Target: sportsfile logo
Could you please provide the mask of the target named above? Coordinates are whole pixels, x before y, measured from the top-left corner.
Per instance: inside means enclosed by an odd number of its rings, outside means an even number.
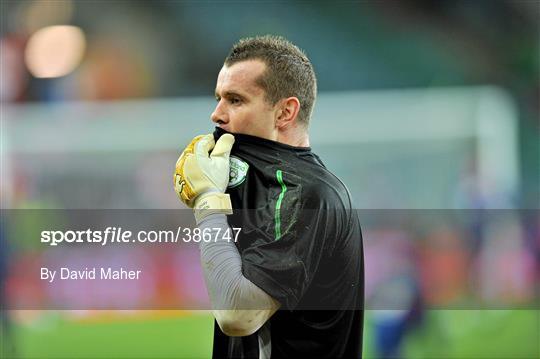
[[[202,229],[198,228],[178,227],[176,231],[168,230],[151,230],[147,231],[143,230],[137,231],[135,236],[131,230],[125,230],[120,227],[108,227],[103,230],[69,230],[65,231],[55,230],[46,230],[41,232],[41,237],[40,241],[51,246],[56,246],[62,243],[68,244],[79,243],[88,243],[105,245],[115,243],[119,244],[134,243],[175,243],[204,242],[219,241],[217,240],[237,243],[241,228],[234,227],[223,230],[222,228],[206,228]]]

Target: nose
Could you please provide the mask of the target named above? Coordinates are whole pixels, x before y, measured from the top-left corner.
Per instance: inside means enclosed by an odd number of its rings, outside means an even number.
[[[211,120],[215,123],[220,124],[224,124],[228,123],[228,117],[224,108],[223,104],[223,100],[220,100],[217,104],[215,109],[211,115]]]

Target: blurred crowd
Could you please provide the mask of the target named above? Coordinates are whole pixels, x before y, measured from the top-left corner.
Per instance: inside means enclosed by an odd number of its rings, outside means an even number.
[[[319,3],[315,2],[264,2],[255,4],[177,1],[96,1],[50,0],[7,1],[2,1],[0,37],[0,99],[4,103],[157,98],[187,96],[212,96],[218,70],[230,46],[241,37],[269,33],[286,36],[306,50],[318,74],[319,92],[393,88],[462,86],[486,84],[500,86],[510,93],[519,108],[519,141],[522,190],[519,194],[521,207],[536,208],[538,203],[538,123],[539,119],[538,2],[503,0],[486,2],[456,1],[384,1]]]

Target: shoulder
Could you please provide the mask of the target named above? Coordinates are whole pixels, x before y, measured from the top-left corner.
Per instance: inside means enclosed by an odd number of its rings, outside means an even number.
[[[302,214],[304,222],[309,227],[317,229],[313,233],[317,233],[314,237],[320,238],[321,243],[325,243],[326,248],[332,253],[338,244],[341,248],[347,245],[357,232],[358,226],[356,212],[353,207],[351,195],[345,184],[333,173],[324,167],[320,166],[317,168],[312,168],[309,176],[303,177],[304,181],[302,185]]]
[[[352,209],[352,201],[350,193],[345,184],[333,173],[325,167],[319,165],[315,165],[309,167],[309,172],[302,176],[303,180],[303,184],[302,182],[304,203],[305,208],[336,209]]]

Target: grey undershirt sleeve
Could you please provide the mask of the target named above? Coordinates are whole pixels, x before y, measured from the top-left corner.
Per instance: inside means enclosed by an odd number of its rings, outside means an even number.
[[[214,310],[225,309],[270,309],[276,305],[272,297],[243,276],[241,258],[234,242],[234,233],[230,228],[225,214],[218,213],[210,215],[197,224],[201,231],[212,232],[212,240],[207,242],[200,241],[201,261],[205,279],[211,303]],[[227,237],[226,233],[227,229],[229,233]]]

